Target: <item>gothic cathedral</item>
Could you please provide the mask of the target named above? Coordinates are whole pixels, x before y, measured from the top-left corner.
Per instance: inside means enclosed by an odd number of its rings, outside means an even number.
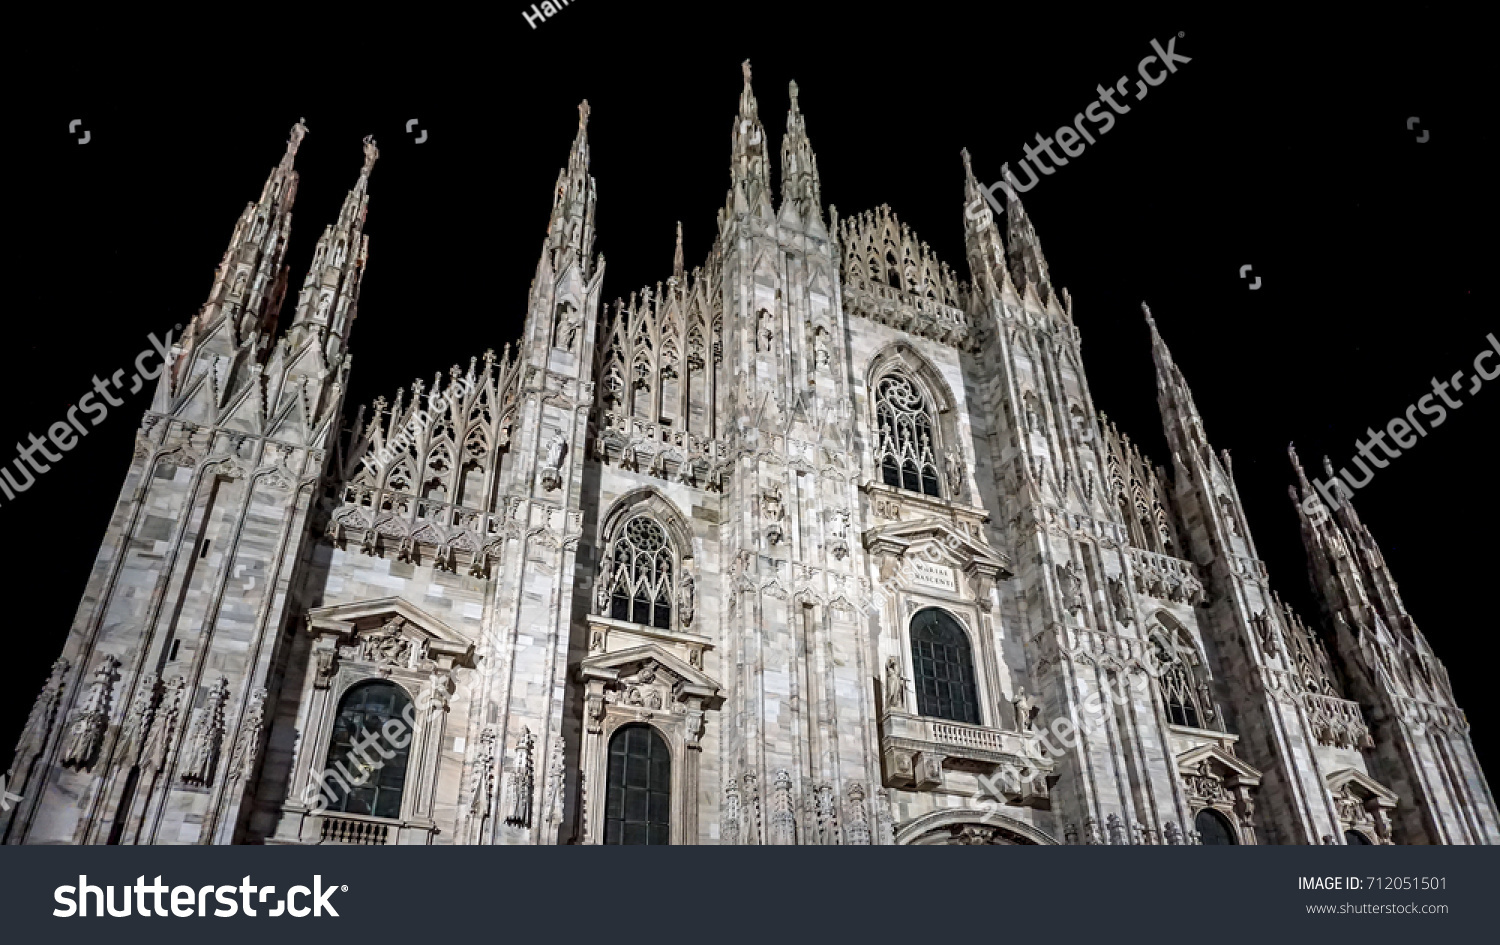
[[[242,212],[206,302],[177,343],[139,428],[133,460],[68,637],[14,752],[7,783],[23,799],[0,818],[3,842],[43,844],[1488,844],[1500,842],[1500,819],[1445,670],[1407,610],[1379,549],[1351,506],[1320,508],[1293,454],[1294,493],[1322,613],[1306,624],[1270,590],[1225,452],[1214,452],[1184,377],[1147,313],[1171,469],[1155,466],[1094,408],[1068,292],[1054,288],[1032,221],[1012,196],[999,223],[964,157],[967,279],[943,262],[885,206],[848,218],[821,201],[819,172],[793,84],[775,194],[771,151],[746,67],[732,138],[731,182],[708,259],[687,270],[680,241],[667,279],[605,305],[584,105],[537,264],[521,339],[345,417],[353,332],[369,246],[363,231],[377,149],[367,138],[363,166],[282,321],[300,122],[259,196]]]

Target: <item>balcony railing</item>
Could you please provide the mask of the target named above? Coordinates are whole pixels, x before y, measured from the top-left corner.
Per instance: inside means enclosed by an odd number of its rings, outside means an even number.
[[[321,828],[321,842],[329,844],[354,845],[387,845],[390,833],[391,825],[387,823],[349,818],[325,816]]]

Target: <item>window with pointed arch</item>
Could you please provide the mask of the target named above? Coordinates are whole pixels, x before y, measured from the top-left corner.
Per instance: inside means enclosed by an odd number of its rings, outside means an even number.
[[[367,759],[368,751],[356,751],[356,745],[365,745],[368,732],[381,732],[389,721],[403,719],[412,701],[401,687],[386,681],[371,681],[354,686],[341,698],[330,741],[325,769],[349,775],[350,791],[336,792],[337,798],[326,808],[330,811],[391,819],[400,818],[411,739],[398,748],[394,740],[382,739],[381,744],[392,746],[381,751],[380,756]],[[389,750],[394,752],[393,757],[383,757]]]
[[[917,612],[912,619],[910,631],[918,715],[977,725],[981,724],[971,645],[967,633],[954,617],[938,608],[927,608]]]
[[[676,566],[674,551],[662,526],[649,515],[640,514],[627,521],[616,536],[607,558],[605,583],[609,598],[609,614],[611,618],[661,629],[672,629]]]
[[[876,461],[886,485],[936,497],[941,497],[939,468],[936,461],[937,449],[935,415],[931,400],[919,385],[903,373],[891,373],[881,378],[876,384],[877,448]]]
[[[1199,680],[1195,668],[1198,661],[1196,650],[1184,640],[1181,633],[1165,625],[1151,637],[1156,649],[1155,658],[1160,672],[1157,678],[1169,722],[1176,725],[1193,728],[1209,728],[1215,719],[1206,683]]]
[[[670,845],[671,776],[671,759],[669,747],[656,729],[646,724],[630,724],[619,729],[610,737],[605,802],[604,844],[609,845]]]

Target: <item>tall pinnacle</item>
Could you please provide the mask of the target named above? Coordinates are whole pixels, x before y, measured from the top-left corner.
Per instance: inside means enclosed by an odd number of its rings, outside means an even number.
[[[1029,289],[1034,291],[1040,304],[1050,307],[1056,304],[1048,267],[1034,227],[1013,185],[1007,189],[1007,206],[1008,232],[1006,241],[1010,251],[1013,282],[1022,295]]]
[[[287,284],[288,271],[284,264],[298,180],[294,164],[297,151],[308,129],[301,120],[292,127],[283,156],[267,177],[258,200],[247,204],[237,223],[217,271],[207,300],[186,331],[182,340],[181,364],[205,344],[218,353],[228,355],[244,344],[261,339],[273,332]]]
[[[771,211],[769,170],[767,159],[766,136],[758,116],[758,108],[751,84],[750,62],[746,60],[742,65],[744,80],[739,107],[732,134],[731,190],[728,198],[727,209],[730,215],[754,212],[770,217]]]
[[[1148,306],[1143,301],[1142,310],[1151,333],[1153,358],[1156,369],[1159,408],[1169,443],[1182,460],[1186,460],[1185,452],[1191,452],[1210,464],[1215,463],[1201,418],[1188,385],[1158,330]]]
[[[791,202],[802,220],[821,219],[820,184],[815,156],[806,133],[805,121],[798,105],[798,87],[794,80],[789,84],[790,104],[785,135],[782,145],[782,205]]]
[[[368,237],[362,234],[368,208],[368,182],[379,153],[373,138],[364,138],[364,160],[359,177],[345,198],[336,223],[326,227],[316,246],[313,259],[299,295],[294,323],[289,338],[295,349],[315,334],[322,340],[326,366],[341,360],[357,309],[359,289],[368,252]]]
[[[682,223],[678,221],[676,227],[676,242],[673,266],[673,277],[679,286],[683,284],[685,269]]]
[[[964,223],[967,253],[974,286],[1014,301],[1017,297],[1009,276],[1004,244],[983,190],[973,172],[969,151],[962,149],[961,154],[965,173]]]
[[[577,264],[586,279],[591,273],[591,252],[594,239],[595,183],[590,174],[590,157],[587,134],[587,124],[590,112],[589,103],[585,100],[579,104],[579,125],[566,167],[560,173],[554,193],[554,204],[548,228],[547,244],[553,272],[560,272],[571,263]]]

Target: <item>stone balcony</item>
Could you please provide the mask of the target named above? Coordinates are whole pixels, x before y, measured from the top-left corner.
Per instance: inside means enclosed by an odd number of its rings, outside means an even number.
[[[1020,733],[894,711],[889,711],[881,718],[881,743],[886,785],[914,790],[942,791],[947,771],[964,771],[989,776],[1011,803],[1049,809],[1048,780],[1054,768],[1040,746],[1038,733]]]
[[[1310,692],[1303,692],[1302,699],[1314,735],[1321,746],[1353,750],[1373,747],[1373,741],[1358,703],[1333,696]]]

